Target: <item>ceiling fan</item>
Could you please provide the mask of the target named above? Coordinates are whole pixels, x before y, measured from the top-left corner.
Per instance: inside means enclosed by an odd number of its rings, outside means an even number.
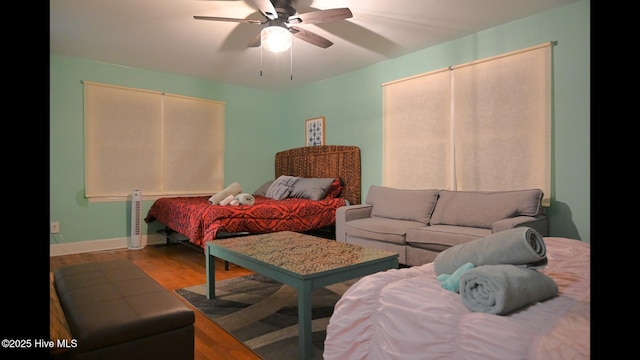
[[[296,8],[297,0],[251,0],[258,8],[264,20],[229,18],[223,17],[201,16],[194,16],[194,19],[201,20],[221,21],[256,24],[262,25],[263,29],[274,30],[281,32],[289,33],[297,38],[322,48],[327,48],[334,44],[333,42],[317,34],[294,25],[299,25],[324,23],[351,18],[353,15],[349,8],[338,8],[314,11],[298,14]],[[250,47],[257,47],[261,45],[262,39],[262,31],[247,45]]]

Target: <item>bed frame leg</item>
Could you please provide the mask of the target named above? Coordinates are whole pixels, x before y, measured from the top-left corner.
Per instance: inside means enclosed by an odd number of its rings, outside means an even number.
[[[224,264],[225,271],[228,271],[229,269],[229,262],[227,261],[225,261],[225,266]]]

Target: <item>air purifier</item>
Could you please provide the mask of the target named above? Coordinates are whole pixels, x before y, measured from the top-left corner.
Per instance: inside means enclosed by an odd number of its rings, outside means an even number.
[[[128,249],[133,250],[138,250],[143,248],[142,241],[141,230],[142,232],[142,216],[141,212],[142,202],[142,196],[140,190],[135,189],[132,193],[131,208],[131,225],[129,241],[128,245]]]

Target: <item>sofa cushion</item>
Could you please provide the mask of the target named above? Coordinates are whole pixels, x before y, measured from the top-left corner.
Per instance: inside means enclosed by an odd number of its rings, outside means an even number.
[[[453,246],[461,244],[491,235],[492,233],[490,229],[447,225],[432,225],[426,227],[407,229],[406,238],[407,243],[411,246],[438,252],[443,251]]]
[[[432,225],[452,225],[485,228],[490,229],[495,221],[522,215],[534,216],[540,213],[543,192],[539,189],[529,189],[527,190],[505,191],[457,191],[441,190],[430,223]]]
[[[428,224],[435,205],[437,200],[438,190],[434,189],[398,189],[373,185],[369,189],[365,202],[373,206],[372,217],[379,217],[420,222],[424,224]]]
[[[345,229],[346,235],[357,237],[370,239],[397,244],[406,244],[405,237],[407,229],[421,227],[425,225],[419,222],[376,217],[353,220],[346,223]]]

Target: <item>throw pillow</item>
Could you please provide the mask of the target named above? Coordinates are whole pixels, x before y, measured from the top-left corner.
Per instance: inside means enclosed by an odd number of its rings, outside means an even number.
[[[331,187],[334,181],[334,178],[300,178],[294,185],[289,197],[304,198],[314,200],[320,200],[325,197],[325,196]]]
[[[254,191],[253,195],[256,195],[265,196],[267,191],[272,184],[275,180],[269,180],[262,185],[256,190]]]
[[[335,178],[332,183],[332,184],[330,188],[325,196],[325,198],[329,199],[334,198],[338,198],[341,194],[344,188],[344,182],[339,178]]]
[[[300,179],[297,177],[289,176],[285,175],[281,175],[271,184],[266,193],[265,196],[276,200],[281,200],[288,197],[293,189],[294,184]]]
[[[373,217],[381,217],[404,220],[415,221],[428,224],[432,213],[435,206],[438,195],[438,189],[401,189],[372,185],[369,189],[365,203],[373,205],[372,214]]]
[[[484,228],[490,229],[493,223],[499,220],[521,216],[537,216],[541,211],[541,201],[544,193],[539,189],[528,189],[524,190],[502,191],[459,191],[441,190],[437,204],[431,219],[431,225],[451,225]]]

